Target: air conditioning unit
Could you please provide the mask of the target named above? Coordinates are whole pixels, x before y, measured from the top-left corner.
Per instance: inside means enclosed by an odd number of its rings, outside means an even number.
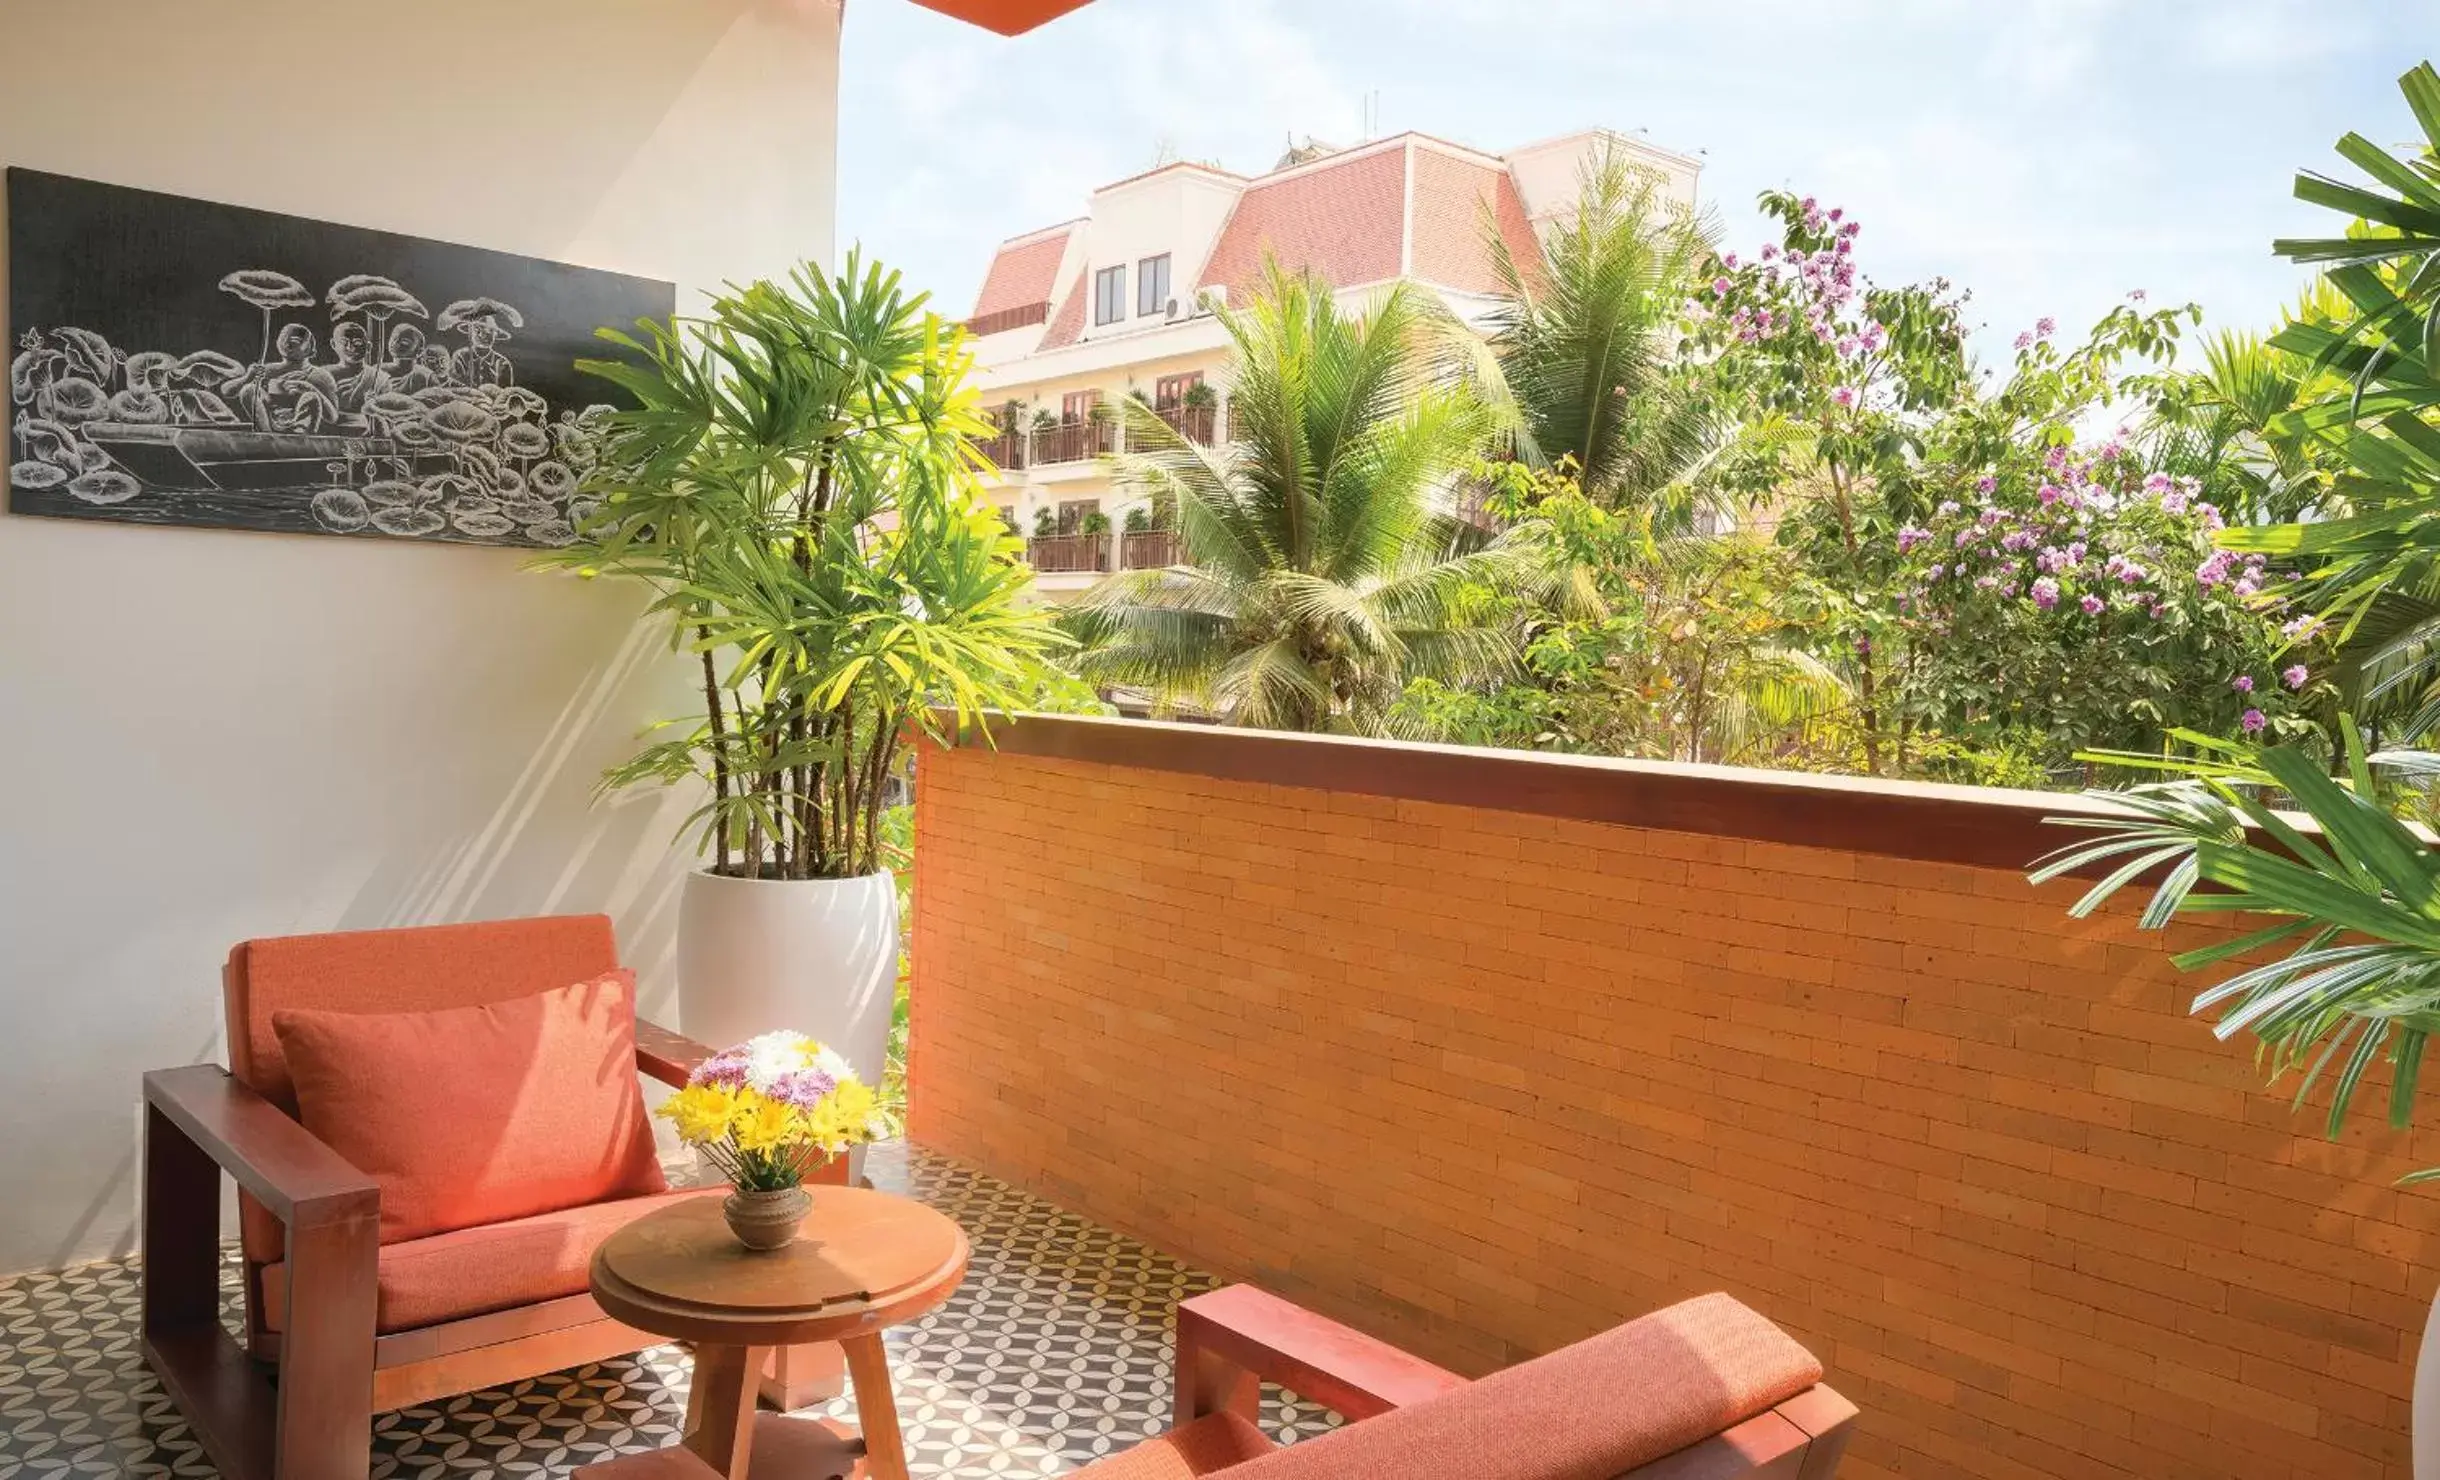
[[[1181,312],[1181,303],[1179,299],[1173,297],[1167,300],[1165,314],[1165,322],[1176,323],[1184,316]]]

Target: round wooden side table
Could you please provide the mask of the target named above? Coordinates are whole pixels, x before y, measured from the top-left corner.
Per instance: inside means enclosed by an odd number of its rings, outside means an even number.
[[[649,1213],[606,1239],[590,1264],[591,1293],[609,1316],[645,1331],[695,1343],[695,1363],[681,1446],[722,1477],[743,1480],[752,1461],[757,1474],[800,1480],[909,1480],[880,1332],[938,1307],[959,1286],[970,1248],[962,1230],[945,1215],[912,1200],[867,1189],[813,1185],[812,1204],[798,1241],[781,1250],[758,1254],[744,1249],[726,1227],[717,1198],[690,1199]],[[836,1341],[844,1351],[861,1427],[756,1412],[756,1377],[773,1347]],[[586,1468],[587,1480],[636,1480],[680,1471],[652,1454]]]

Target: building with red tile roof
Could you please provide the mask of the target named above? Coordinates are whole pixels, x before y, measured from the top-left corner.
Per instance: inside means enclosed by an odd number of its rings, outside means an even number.
[[[1229,341],[1215,311],[1250,300],[1270,263],[1319,276],[1351,307],[1403,280],[1435,291],[1461,320],[1480,325],[1495,307],[1501,284],[1491,233],[1529,275],[1539,265],[1538,232],[1572,212],[1583,169],[1602,150],[1618,150],[1650,177],[1663,208],[1693,210],[1700,162],[1639,140],[1596,129],[1493,154],[1414,132],[1343,149],[1298,148],[1268,173],[1249,177],[1196,161],[1166,164],[1096,189],[1087,216],[1010,239],[997,249],[970,317],[985,398],[1007,429],[991,451],[1001,471],[993,497],[1031,542],[1040,585],[1054,595],[1083,588],[1110,570],[1168,563],[1161,536],[1125,532],[1125,510],[1100,459],[1119,438],[1110,409],[1122,395],[1142,398],[1191,438],[1225,437]]]

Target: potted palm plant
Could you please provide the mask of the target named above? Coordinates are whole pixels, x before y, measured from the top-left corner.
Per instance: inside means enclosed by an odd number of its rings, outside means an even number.
[[[602,332],[625,356],[581,363],[633,403],[607,419],[604,452],[585,492],[600,508],[549,565],[644,582],[675,646],[698,665],[702,712],[670,721],[604,785],[701,784],[704,799],[689,819],[707,861],[684,884],[678,943],[681,1025],[697,1039],[735,1043],[778,1028],[806,1030],[837,1049],[865,1083],[882,1083],[899,949],[896,895],[885,857],[884,813],[911,737],[982,724],[985,711],[1020,708],[1061,639],[1043,611],[1029,607],[1019,545],[977,489],[986,424],[964,380],[970,363],[962,333],[854,252],[837,275],[802,266],[787,280],[732,289],[703,315]]]

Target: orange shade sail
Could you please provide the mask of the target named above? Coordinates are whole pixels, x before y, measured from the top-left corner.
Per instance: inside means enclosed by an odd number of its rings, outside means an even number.
[[[1032,29],[1086,4],[1091,0],[916,0],[917,4],[1005,35],[1016,35]]]

